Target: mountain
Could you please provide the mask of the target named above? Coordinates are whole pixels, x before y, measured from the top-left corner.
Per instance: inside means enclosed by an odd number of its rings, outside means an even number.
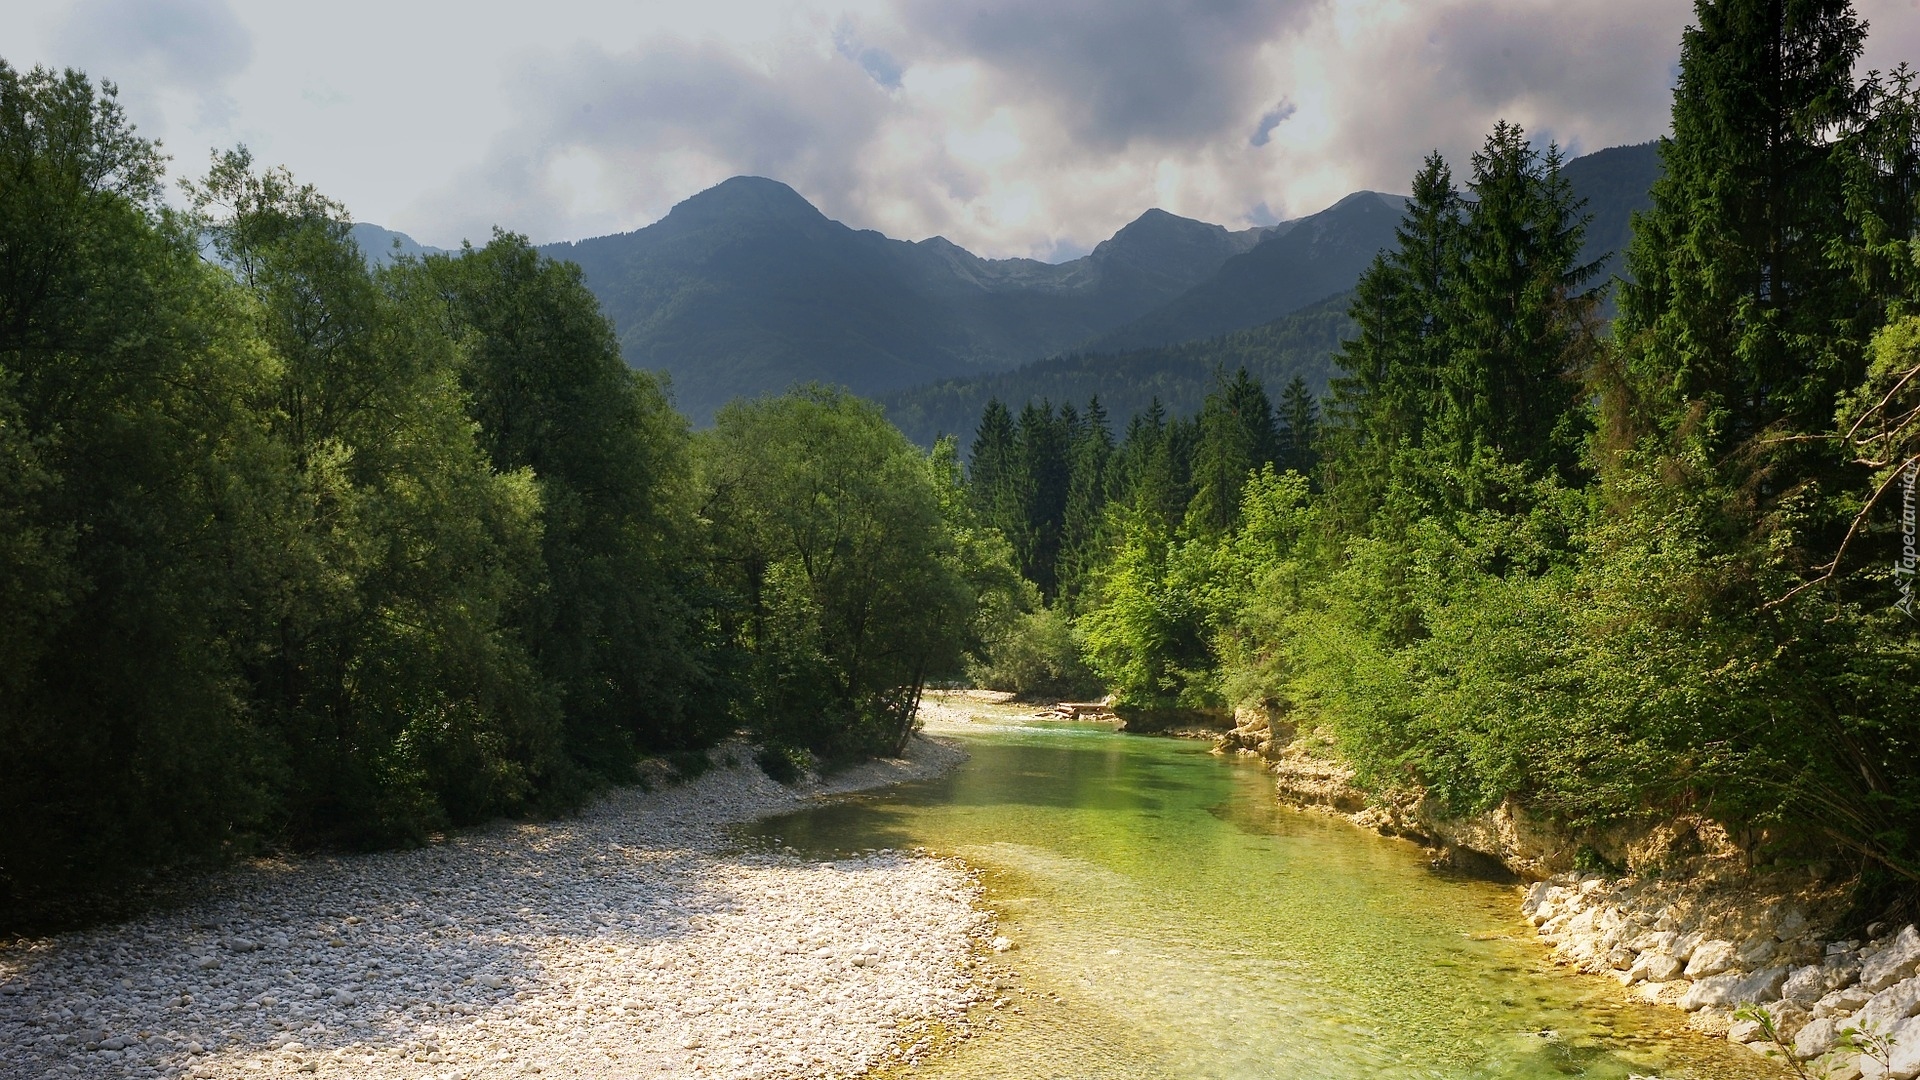
[[[1325,212],[1272,229],[1255,248],[1227,260],[1212,277],[1171,302],[1075,352],[993,374],[939,381],[881,397],[891,419],[920,444],[929,445],[944,433],[969,437],[986,402],[993,396],[1014,405],[1041,400],[1080,403],[1099,393],[1111,416],[1120,423],[1156,396],[1175,415],[1196,412],[1213,383],[1215,369],[1228,373],[1244,365],[1275,396],[1296,373],[1304,376],[1316,395],[1323,395],[1334,373],[1333,355],[1354,330],[1345,313],[1352,285],[1379,246],[1392,244],[1391,223],[1397,222],[1404,199],[1360,192]],[[1624,272],[1624,251],[1631,236],[1631,213],[1651,206],[1650,189],[1660,170],[1656,143],[1608,149],[1567,162],[1565,173],[1591,216],[1580,261],[1600,264],[1593,285],[1610,287]],[[1344,280],[1336,294],[1292,311],[1298,295]],[[1293,312],[1250,329],[1237,329],[1236,322],[1285,307]],[[1192,340],[1180,339],[1224,324],[1234,332]],[[1158,338],[1182,342],[1128,348],[1129,343]],[[1392,212],[1382,239],[1380,204]],[[1611,318],[1612,287],[1604,314]]]
[[[634,232],[544,246],[543,253],[576,262],[618,331],[624,356],[634,365],[667,372],[679,407],[701,424],[725,401],[817,379],[877,397],[926,383],[1004,371],[1049,356],[1133,351],[1214,338],[1263,325],[1350,289],[1378,250],[1391,245],[1404,202],[1400,196],[1361,191],[1314,215],[1266,228],[1235,231],[1151,209],[1080,258],[1054,265],[1030,259],[983,259],[939,236],[911,243],[832,221],[787,185],[765,178],[735,177],[679,203],[660,221]],[[1618,271],[1632,210],[1644,206],[1659,164],[1653,144],[1607,150],[1567,162],[1566,173],[1592,213],[1587,258],[1607,260],[1602,275]]]
[[[819,379],[871,395],[961,373],[1001,369],[1073,346],[1189,289],[1260,240],[1260,230],[1238,232],[1152,210],[1082,258],[1054,265],[1028,259],[986,260],[938,237],[912,244],[831,221],[785,184],[763,178],[735,177],[676,205],[663,220],[636,232],[542,247],[549,256],[576,261],[619,332],[624,356],[636,366],[667,371],[680,408],[701,423],[730,397],[782,390],[796,382]]]
[[[1174,416],[1195,414],[1218,380],[1244,366],[1275,400],[1294,375],[1303,376],[1317,397],[1324,395],[1335,373],[1332,356],[1354,328],[1346,313],[1351,293],[1341,293],[1267,324],[1206,340],[1109,354],[1079,353],[1037,361],[1008,371],[947,380],[884,395],[878,398],[891,421],[917,443],[929,447],[943,435],[958,434],[964,447],[974,433],[981,412],[990,397],[1018,405],[1041,400],[1080,406],[1097,394],[1116,428],[1157,398]]]
[[[1586,210],[1591,216],[1580,261],[1601,263],[1593,283],[1601,285],[1625,274],[1625,252],[1631,238],[1631,214],[1651,207],[1651,188],[1662,172],[1656,142],[1640,144],[1606,149],[1568,161],[1562,171],[1577,194],[1587,200]],[[1611,316],[1613,295],[1609,289],[1607,316]]]
[[[1238,329],[1264,324],[1329,296],[1350,290],[1380,249],[1392,246],[1405,203],[1402,197],[1363,191],[1348,196],[1327,210],[1292,223],[1292,227],[1225,261],[1211,277],[1164,305],[1089,343],[1089,351],[1114,352],[1214,337]]]
[[[383,265],[392,261],[397,256],[421,256],[429,254],[453,254],[448,249],[436,248],[422,245],[406,234],[386,229],[380,226],[366,223],[354,223],[351,227],[351,234],[370,264]]]

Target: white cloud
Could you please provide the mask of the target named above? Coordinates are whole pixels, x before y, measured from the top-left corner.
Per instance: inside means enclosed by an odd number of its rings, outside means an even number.
[[[1355,188],[1403,190],[1423,155],[1436,148],[1460,165],[1499,117],[1581,152],[1662,134],[1680,32],[1693,16],[1687,0],[1617,0],[1605,5],[1546,0],[841,0],[705,0],[701,3],[477,0],[457,7],[392,0],[340,0],[324,9],[252,0],[16,0],[0,9],[0,35],[11,63],[79,64],[120,82],[143,129],[165,134],[182,170],[199,169],[205,149],[246,140],[262,161],[286,164],[369,219],[444,246],[501,224],[548,240],[640,227],[688,195],[739,172],[778,177],[848,224],[914,238],[940,233],[987,255],[1079,253],[1151,205],[1233,226],[1316,211]],[[1882,68],[1920,56],[1920,0],[1868,0],[1859,6],[1874,25],[1865,63]]]

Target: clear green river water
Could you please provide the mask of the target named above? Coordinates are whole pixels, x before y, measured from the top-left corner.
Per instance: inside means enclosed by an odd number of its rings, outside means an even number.
[[[983,706],[972,723],[936,726],[932,733],[962,742],[972,759],[948,777],[836,802],[757,824],[752,833],[822,857],[870,849],[926,847],[981,869],[988,903],[1016,948],[1002,957],[1032,994],[1012,997],[1023,1011],[976,1009],[976,1018],[997,1020],[910,1071],[915,1076],[966,1078],[1229,1078],[1517,1080],[1567,1077],[1759,1078],[1785,1075],[1750,1052],[1688,1032],[1677,1011],[1627,1004],[1614,984],[1555,970],[1519,913],[1517,887],[1440,875],[1413,846],[1276,804],[1271,779],[1254,766],[1210,756],[1204,743],[1116,734],[1109,726],[1025,720],[1016,711]]]

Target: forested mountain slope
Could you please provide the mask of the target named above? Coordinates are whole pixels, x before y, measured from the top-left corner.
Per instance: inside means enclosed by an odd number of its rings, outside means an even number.
[[[1027,259],[984,260],[939,237],[911,244],[829,220],[784,183],[738,176],[681,203],[659,222],[637,232],[544,247],[544,255],[575,261],[619,329],[623,353],[632,365],[668,372],[678,404],[699,423],[731,397],[780,390],[796,382],[817,380],[872,394],[963,372],[1000,369],[1070,347],[1182,292],[1255,243],[1258,236],[1150,210],[1083,258],[1055,265]]]
[[[1342,293],[1267,324],[1201,341],[1131,350],[1114,354],[1074,353],[1031,363],[1009,371],[942,381],[880,397],[889,419],[914,441],[927,447],[946,434],[966,436],[973,431],[987,402],[994,399],[1015,404],[1042,400],[1057,404],[1082,403],[1097,395],[1113,417],[1127,417],[1146,409],[1157,399],[1173,417],[1194,414],[1222,380],[1242,368],[1276,400],[1295,375],[1303,378],[1316,397],[1325,393],[1334,373],[1332,355],[1353,330],[1346,312],[1351,294]]]

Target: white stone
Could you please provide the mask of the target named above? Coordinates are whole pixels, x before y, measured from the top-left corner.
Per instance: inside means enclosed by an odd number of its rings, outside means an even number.
[[[1816,1017],[1832,1015],[1839,1016],[1848,1016],[1862,1008],[1873,997],[1856,985],[1850,985],[1831,992],[1822,998],[1813,1008],[1813,1012]]]
[[[1808,1060],[1826,1054],[1835,1047],[1841,1022],[1837,1017],[1828,1016],[1814,1019],[1801,1029],[1793,1041],[1793,1050],[1796,1057],[1802,1060]]]
[[[1908,925],[1889,942],[1865,958],[1862,965],[1860,981],[1868,991],[1876,993],[1914,974],[1920,967],[1920,934],[1913,925]]]
[[[1853,1015],[1853,1023],[1863,1031],[1877,1035],[1884,1035],[1890,1032],[1902,1021],[1920,1012],[1920,977],[1915,977],[1889,987],[1874,995]]]
[[[1712,976],[1694,982],[1681,1004],[1689,1011],[1718,1006],[1733,1007],[1745,1004],[1768,1002],[1777,998],[1780,985],[1784,982],[1786,975],[1785,967],[1776,967],[1749,974],[1730,973]]]
[[[1736,966],[1750,970],[1763,966],[1774,957],[1777,950],[1776,944],[1771,938],[1753,939],[1740,945],[1737,950]]]
[[[1677,933],[1670,931],[1651,931],[1640,935],[1629,942],[1629,947],[1638,952],[1651,952],[1671,953]]]
[[[1911,1080],[1920,1075],[1920,1016],[1908,1019],[1896,1029],[1891,1039],[1888,1075],[1894,1080]]]
[[[1719,975],[1728,971],[1736,964],[1739,952],[1732,942],[1721,939],[1703,941],[1693,949],[1684,971],[1689,978],[1699,979],[1704,977]]]
[[[1798,907],[1788,906],[1781,910],[1775,921],[1774,933],[1777,939],[1784,942],[1792,939],[1797,936],[1806,928],[1807,922],[1805,914]]]
[[[1819,965],[1805,965],[1792,970],[1782,987],[1782,998],[1811,1007],[1828,992],[1825,969]]]

